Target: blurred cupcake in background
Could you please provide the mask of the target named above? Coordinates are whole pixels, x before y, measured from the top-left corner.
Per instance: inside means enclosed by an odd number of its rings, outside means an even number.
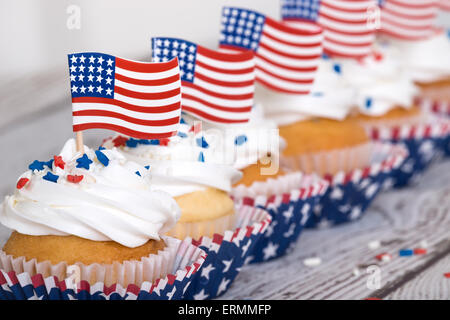
[[[173,228],[180,216],[180,208],[169,194],[155,189],[148,170],[139,164],[127,160],[118,150],[92,149],[85,147],[85,154],[76,151],[75,140],[71,139],[65,145],[60,154],[47,162],[35,161],[29,166],[29,170],[20,177],[14,194],[5,198],[0,211],[0,222],[13,231],[0,254],[0,268],[6,272],[26,273],[38,282],[36,276],[43,277],[56,276],[61,282],[70,275],[69,266],[77,266],[81,278],[77,280],[86,282],[87,287],[101,285],[100,293],[108,286],[117,284],[117,290],[131,285],[139,287],[146,282],[152,283],[184,268],[195,262],[203,261],[202,251],[193,247],[186,252],[188,244],[162,236]],[[181,257],[186,260],[181,264],[176,261],[176,257]],[[159,289],[165,289],[162,283]],[[181,291],[175,296],[182,296]]]
[[[379,42],[385,47],[410,74],[413,80],[420,90],[417,102],[430,111],[446,110],[450,102],[450,61],[448,57],[450,53],[450,39],[448,31],[436,26],[436,17],[439,10],[443,9],[448,11],[450,7],[447,0],[432,1],[424,0],[411,1],[403,0],[384,0],[380,2],[381,12],[381,24]]]

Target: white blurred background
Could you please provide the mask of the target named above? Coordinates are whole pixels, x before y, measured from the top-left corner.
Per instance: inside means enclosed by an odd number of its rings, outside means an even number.
[[[194,41],[214,49],[218,45],[221,9],[225,5],[251,8],[276,18],[280,17],[280,0],[166,0],[162,1],[134,0],[0,0],[0,6],[0,149],[0,196],[11,191],[17,178],[34,159],[45,160],[58,152],[66,140],[72,136],[70,94],[68,76],[67,53],[83,51],[99,51],[127,58],[150,61],[151,47],[150,40],[152,36],[172,36]],[[95,130],[85,132],[85,143],[94,147],[106,136],[111,134]],[[439,24],[450,28],[450,17],[441,15],[438,20]],[[78,13],[79,8],[80,29],[68,27]]]

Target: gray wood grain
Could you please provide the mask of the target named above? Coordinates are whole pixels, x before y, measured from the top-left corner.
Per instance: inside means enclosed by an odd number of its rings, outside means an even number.
[[[450,280],[443,277],[443,272],[450,272],[450,161],[446,160],[431,167],[415,186],[400,190],[387,192],[379,196],[362,219],[353,223],[329,229],[305,231],[289,254],[271,262],[244,267],[232,287],[222,298],[227,299],[361,299],[374,296],[385,299],[450,299]],[[33,85],[28,84],[26,94],[18,90],[20,83],[3,83],[0,90],[0,137],[1,163],[0,198],[12,192],[17,178],[34,159],[47,160],[59,151],[65,141],[72,136],[70,100],[61,75],[48,78],[29,80]],[[381,287],[377,289],[368,289],[366,266],[379,265],[381,272]],[[422,256],[398,257],[398,251],[403,248],[415,248],[424,240],[428,243],[428,253]],[[85,143],[92,146],[98,145],[110,132],[92,130],[85,133]],[[303,265],[303,260],[310,257],[319,257],[323,260],[319,266],[310,268]],[[374,257],[382,252],[387,252],[393,255],[392,262],[380,262]],[[7,239],[10,231],[0,225],[0,246]],[[370,250],[367,244],[374,240],[382,241],[382,247],[376,250]],[[357,267],[361,273],[356,277],[353,272]],[[59,88],[55,91],[55,82]]]

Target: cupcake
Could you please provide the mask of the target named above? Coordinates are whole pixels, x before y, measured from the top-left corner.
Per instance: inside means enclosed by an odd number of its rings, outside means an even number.
[[[69,267],[75,265],[80,269],[81,280],[92,286],[98,283],[107,286],[117,284],[125,288],[130,285],[139,286],[146,282],[154,282],[165,277],[185,265],[174,264],[174,258],[180,254],[180,241],[162,236],[173,228],[180,216],[180,209],[173,198],[167,193],[158,190],[151,182],[149,170],[138,164],[127,160],[116,150],[107,150],[103,148],[96,150],[85,147],[85,154],[76,151],[75,141],[71,139],[65,145],[60,154],[47,162],[35,161],[29,165],[29,170],[20,177],[14,194],[5,198],[0,211],[0,222],[14,231],[1,251],[0,267],[5,271],[26,272],[31,276],[40,275],[44,277],[55,276],[60,280],[67,279]],[[200,250],[185,259],[191,263],[201,258]]]
[[[197,130],[194,125],[187,124],[183,119],[180,125],[178,135],[169,139],[151,140],[137,139],[119,136],[106,140],[102,146],[109,148],[117,148],[126,158],[150,169],[152,173],[152,183],[155,187],[168,193],[174,198],[181,210],[181,216],[174,228],[167,233],[179,239],[190,237],[197,239],[204,236],[211,237],[216,233],[221,234],[226,230],[233,230],[235,223],[235,213],[234,202],[228,194],[233,184],[240,179],[241,173],[231,166],[224,164],[223,153],[214,146],[212,137]]]

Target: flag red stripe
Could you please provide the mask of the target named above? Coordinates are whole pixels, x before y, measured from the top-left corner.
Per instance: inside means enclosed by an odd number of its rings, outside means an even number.
[[[185,99],[189,99],[200,103],[208,107],[218,110],[230,112],[239,112],[237,113],[246,112],[250,112],[252,107],[253,106],[239,107],[226,107],[217,105],[209,102],[205,100],[189,94],[183,94],[182,97],[182,102],[184,98]]]
[[[337,57],[348,58],[352,58],[357,59],[362,58],[367,56],[367,53],[361,54],[346,54],[348,53],[332,50],[333,49],[324,48],[324,53],[330,56],[331,57]]]
[[[289,25],[283,22],[279,22],[269,17],[266,17],[265,22],[268,25],[278,30],[289,34],[296,35],[303,35],[301,36],[310,35],[317,35],[321,33],[322,33],[322,29],[318,26],[316,31],[301,29],[289,26]]]
[[[120,74],[116,73],[115,76],[116,79],[125,82],[132,84],[139,85],[148,86],[152,86],[165,85],[173,83],[179,80],[180,78],[179,74],[177,74],[173,76],[165,78],[153,80],[143,80],[131,78],[124,76]]]
[[[382,24],[385,23],[387,23],[397,27],[402,28],[406,30],[422,30],[431,29],[433,26],[432,22],[425,25],[408,25],[397,22],[389,18],[385,17],[383,17],[382,20]]]
[[[299,47],[304,48],[317,47],[321,46],[321,42],[311,43],[300,44],[298,43],[294,43],[278,38],[273,36],[265,31],[263,31],[262,35],[276,41],[287,45]]]
[[[72,113],[74,117],[79,116],[98,116],[115,118],[123,120],[132,123],[140,125],[151,126],[166,126],[175,124],[179,122],[179,117],[169,118],[161,120],[145,120],[127,116],[119,113],[109,111],[99,110],[85,110],[81,111],[76,111]]]
[[[73,98],[71,103],[97,103],[115,105],[131,111],[146,113],[164,113],[174,111],[180,108],[180,102],[178,102],[164,106],[151,107],[147,107],[137,106],[113,99],[106,98],[88,97],[80,97],[78,98]]]
[[[395,32],[391,30],[388,30],[384,28],[380,30],[383,33],[396,38],[406,40],[418,40],[425,39],[429,36],[425,35],[418,36],[416,35],[408,35],[404,33],[399,32]]]
[[[325,13],[321,11],[320,14],[320,16],[324,17],[330,20],[342,23],[353,25],[366,25],[367,21],[367,19],[354,20],[344,19],[332,16]]]
[[[138,131],[133,130],[120,126],[111,124],[103,123],[88,123],[84,124],[73,125],[73,131],[76,132],[83,131],[91,129],[105,129],[110,130],[129,136],[140,139],[151,139],[168,138],[175,135],[176,131],[161,133],[145,133]]]
[[[156,100],[170,98],[180,94],[181,90],[182,89],[178,88],[171,90],[163,92],[151,93],[147,93],[137,92],[129,90],[116,86],[115,87],[114,92],[131,98],[150,100]]]
[[[373,30],[363,31],[350,31],[339,29],[334,28],[327,25],[323,25],[324,30],[329,30],[340,34],[352,36],[365,36],[373,34],[374,32]]]
[[[209,65],[197,60],[195,64],[204,68],[215,72],[227,74],[245,74],[250,73],[254,71],[254,69],[253,67],[244,69],[238,69],[234,70],[228,69],[224,69]]]
[[[421,20],[432,19],[437,15],[433,13],[425,15],[414,15],[401,12],[390,9],[387,7],[383,9],[383,11],[395,16],[407,19],[417,20]]]
[[[369,47],[373,44],[372,43],[371,41],[367,42],[356,43],[352,43],[340,41],[334,39],[329,37],[326,37],[323,39],[329,42],[345,46],[350,47]]]
[[[234,54],[224,53],[217,51],[208,49],[204,47],[198,45],[197,48],[197,53],[212,59],[229,62],[242,62],[247,61],[252,59],[254,55],[253,51],[245,51],[239,54]]]
[[[312,84],[314,80],[313,78],[309,79],[294,79],[282,76],[274,73],[262,67],[259,67],[259,70],[263,71],[264,73],[268,74],[273,77],[279,79],[292,83],[299,84]]]
[[[134,61],[127,60],[120,58],[116,57],[116,67],[124,69],[135,72],[149,73],[153,73],[164,72],[170,70],[178,66],[178,58],[175,58],[168,62],[156,63],[146,63]]]
[[[223,123],[244,123],[248,122],[248,119],[240,120],[236,120],[225,118],[217,117],[188,106],[182,105],[182,110],[185,111],[189,112],[200,117],[211,121]]]
[[[317,66],[313,67],[294,67],[278,63],[265,57],[258,53],[257,52],[256,56],[261,59],[264,60],[270,64],[271,64],[280,68],[292,71],[305,72],[312,72],[317,70]],[[259,66],[257,67],[261,69],[261,66]]]
[[[211,96],[223,99],[232,100],[237,100],[252,99],[253,97],[253,93],[245,94],[241,94],[237,95],[237,94],[232,95],[228,94],[223,94],[215,92],[209,90],[198,86],[190,82],[186,81],[182,81],[182,85],[192,88],[196,89],[199,91]]]
[[[288,90],[281,87],[275,86],[269,83],[257,76],[256,79],[260,82],[265,86],[273,90],[282,92],[286,93],[297,94],[308,94],[309,92],[309,90],[305,91],[300,91]]]
[[[336,6],[328,2],[324,1],[322,1],[321,4],[321,6],[325,6],[330,8],[336,10],[343,12],[352,13],[365,13],[367,12],[367,8],[362,7],[358,8],[359,7],[351,8]],[[361,2],[364,3],[364,2],[368,3],[368,1],[366,0],[362,0],[364,1],[353,1],[354,6],[357,2]]]
[[[437,2],[438,1],[427,1],[424,3],[413,3],[409,1],[408,2],[408,3],[403,2],[394,0],[389,0],[388,2],[400,7],[409,8],[420,9],[424,9],[436,6]]]
[[[250,86],[254,84],[254,80],[243,81],[237,82],[239,81],[234,82],[228,81],[223,81],[214,79],[199,73],[196,70],[195,77],[196,78],[197,78],[210,83],[216,85],[227,87],[243,87]]]

